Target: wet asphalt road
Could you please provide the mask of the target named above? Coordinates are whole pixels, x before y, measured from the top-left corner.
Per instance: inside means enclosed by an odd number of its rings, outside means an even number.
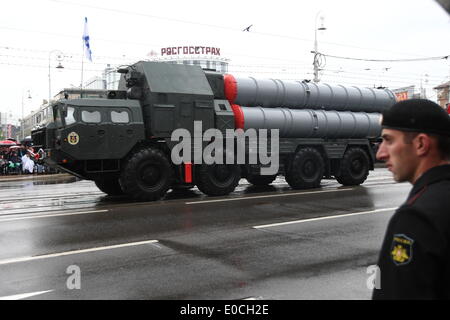
[[[115,198],[105,196],[92,182],[63,177],[59,179],[0,181],[0,298],[59,299],[241,299],[251,297],[266,299],[369,299],[372,293],[367,288],[367,267],[376,263],[377,256],[388,220],[395,208],[402,203],[411,187],[407,184],[395,184],[386,169],[376,169],[362,186],[353,188],[343,187],[331,180],[324,180],[320,189],[297,191],[291,190],[281,177],[273,185],[265,188],[254,188],[244,180],[234,193],[228,196],[215,198],[203,196],[197,189],[173,192],[159,202],[135,203],[121,197]]]

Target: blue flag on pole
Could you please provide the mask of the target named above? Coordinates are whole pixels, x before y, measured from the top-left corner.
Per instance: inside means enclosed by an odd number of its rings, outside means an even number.
[[[90,40],[88,30],[87,21],[87,17],[85,17],[85,21],[84,28],[83,37],[85,52],[86,57],[92,62],[92,52],[90,46]]]

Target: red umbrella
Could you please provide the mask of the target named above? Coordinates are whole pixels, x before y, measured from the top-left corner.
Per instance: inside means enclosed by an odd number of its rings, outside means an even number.
[[[4,141],[0,141],[0,146],[4,146],[2,147],[9,146],[15,146],[16,144],[15,142],[8,140],[2,140]]]

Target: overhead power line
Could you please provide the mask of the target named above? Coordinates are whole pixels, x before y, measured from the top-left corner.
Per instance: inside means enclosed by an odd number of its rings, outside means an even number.
[[[443,60],[447,60],[449,57],[449,55],[444,56],[430,57],[419,58],[403,59],[371,59],[359,58],[351,57],[337,56],[326,54],[321,53],[317,53],[317,55],[338,59],[353,60],[359,61],[374,62],[415,62],[422,61]]]
[[[377,70],[370,68],[365,69],[361,67],[357,68],[350,66],[346,66],[345,69],[340,68],[339,70],[330,68],[322,68],[322,71],[328,71],[338,73],[346,73],[358,75],[385,76],[396,78],[421,78],[423,74],[403,72],[396,72],[392,70],[386,70],[392,68],[384,68]],[[285,60],[278,58],[281,62],[256,63],[252,64],[230,63],[230,67],[240,67],[250,68],[280,69],[283,71],[294,71],[300,69],[309,70],[311,63],[298,60]],[[37,60],[48,61],[48,51],[31,48],[24,48],[5,46],[0,46],[0,52],[0,56],[13,59]],[[145,56],[130,56],[126,55],[118,56],[110,56],[98,55],[92,65],[104,65],[109,64],[113,65],[119,63],[128,63],[132,61],[146,60]],[[69,52],[64,52],[64,59],[65,63],[78,63],[79,53]],[[429,74],[427,79],[432,80],[433,78],[437,81],[441,81],[441,76]],[[247,56],[254,58],[266,59],[266,57]],[[268,56],[266,60],[272,60]],[[3,48],[5,55],[1,52]]]
[[[400,75],[388,74],[374,74],[353,72],[342,70],[322,69],[323,76],[331,77],[340,79],[344,78],[353,79],[360,81],[364,80],[373,81],[387,81],[393,83],[406,83],[418,81],[419,75],[416,76],[404,77]],[[261,70],[261,66],[255,65],[235,65],[233,64],[229,66],[231,74],[234,72],[247,75],[256,74],[264,76],[269,75],[273,78],[276,74],[284,77],[297,74],[299,76],[296,80],[302,79],[309,74],[308,69],[303,67],[297,67],[282,69],[279,68],[270,70],[270,67],[265,66],[268,70]],[[49,65],[41,63],[20,63],[19,61],[9,60],[4,61],[0,61],[0,64],[14,66],[38,68],[47,69]],[[104,72],[105,68],[94,68],[105,64],[99,63],[92,63],[93,68],[91,67],[85,71],[97,72],[99,73]],[[65,70],[80,71],[79,67],[69,62],[70,66],[65,63]],[[436,83],[436,85],[442,82],[440,78],[428,75],[427,79],[431,83]],[[31,60],[39,61],[46,60],[46,58],[30,57]],[[0,57],[7,58],[11,56],[0,55]],[[112,68],[116,67],[113,63]]]

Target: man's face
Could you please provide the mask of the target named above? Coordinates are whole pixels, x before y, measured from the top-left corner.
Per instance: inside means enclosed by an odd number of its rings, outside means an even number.
[[[380,160],[385,161],[388,170],[392,172],[394,179],[398,182],[403,182],[408,181],[412,183],[414,182],[418,160],[413,143],[405,143],[405,133],[401,131],[392,129],[383,129],[382,135],[383,140],[379,147],[376,157]]]

